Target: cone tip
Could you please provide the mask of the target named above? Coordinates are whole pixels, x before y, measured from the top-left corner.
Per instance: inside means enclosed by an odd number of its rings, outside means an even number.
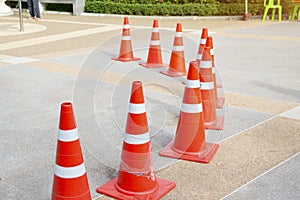
[[[142,82],[138,80],[137,81],[133,81],[132,83],[132,87],[135,87],[133,86],[137,87],[141,87],[142,86]]]
[[[153,22],[153,28],[158,28],[158,20],[156,18]]]
[[[176,28],[176,32],[182,32],[182,23],[180,22],[178,22]]]
[[[124,18],[124,23],[122,24],[129,24],[129,20],[127,16],[125,17]]]
[[[209,48],[213,48],[213,46],[212,37],[210,36],[208,36],[206,42],[206,46],[211,47]]]
[[[73,112],[72,103],[70,102],[63,102],[61,105],[61,113]]]
[[[189,80],[198,80],[199,78],[198,62],[196,61],[191,61],[189,65],[189,68],[187,78]]]
[[[144,103],[144,98],[142,86],[142,82],[140,81],[133,81],[132,84],[132,88],[131,92],[130,103]]]
[[[72,103],[70,102],[65,102],[61,104],[60,119],[59,125],[59,129],[64,130],[69,130],[74,129],[76,128],[76,124],[73,110]]]
[[[206,39],[208,36],[208,29],[204,27],[203,29],[202,27],[202,33],[201,37],[202,39]]]

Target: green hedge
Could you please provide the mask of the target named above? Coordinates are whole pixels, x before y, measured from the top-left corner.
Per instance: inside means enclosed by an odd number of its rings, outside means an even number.
[[[189,3],[185,4],[171,4],[167,3],[157,4],[129,4],[117,3],[98,1],[87,1],[86,3],[85,12],[98,13],[114,14],[135,15],[160,16],[211,16],[242,15],[244,12],[244,4],[239,3],[235,4],[222,4],[218,3],[210,4],[212,3],[202,4]],[[250,4],[249,7],[249,13],[255,15],[262,14],[263,10],[263,6],[256,4]]]
[[[94,1],[95,2],[86,1],[85,12],[98,13],[115,14],[138,15],[146,15],[151,16],[155,15],[160,16],[189,16],[193,15],[200,16],[213,15],[218,14],[216,4],[185,4],[181,5],[173,4],[128,4]]]
[[[215,3],[218,1],[216,0],[103,0],[101,2],[121,3],[126,4],[148,4],[146,5],[153,4],[165,4],[163,3],[172,4],[181,4],[194,3],[198,3],[202,4],[207,3]],[[99,2],[99,0],[86,0],[89,2]]]

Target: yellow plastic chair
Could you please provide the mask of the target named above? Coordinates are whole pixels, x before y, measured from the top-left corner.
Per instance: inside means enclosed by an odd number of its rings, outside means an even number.
[[[290,11],[289,16],[289,20],[294,20],[296,16],[297,13],[297,19],[300,20],[300,0],[292,0],[292,9]]]
[[[282,17],[282,6],[280,4],[280,0],[277,0],[276,4],[275,1],[276,0],[264,0],[264,12],[262,21],[265,21],[266,17],[268,13],[269,9],[272,9],[272,18],[270,19],[274,20],[275,18],[275,14],[277,8],[278,10],[278,20],[281,21]]]

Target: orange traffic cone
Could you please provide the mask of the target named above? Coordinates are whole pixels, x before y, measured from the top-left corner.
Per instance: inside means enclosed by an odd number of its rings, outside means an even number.
[[[214,57],[213,42],[212,37],[208,38],[207,39],[206,47],[207,46],[211,48],[211,53],[213,65],[213,73],[215,73],[216,69],[215,71],[216,64],[215,55]],[[224,87],[220,84],[216,84],[217,88],[221,88]]]
[[[131,200],[134,199],[138,200],[151,199],[159,199],[175,187],[175,183],[165,180],[157,178],[155,173],[153,170],[150,139],[148,131],[148,126],[142,84],[140,81],[133,81],[132,86],[131,95],[127,120],[126,131],[124,135],[121,159],[118,176],[105,184],[97,188],[97,192],[104,194],[117,199]]]
[[[148,58],[146,63],[142,63],[139,65],[141,65],[148,68],[158,68],[167,67],[168,65],[163,63],[162,59],[162,55],[160,43],[160,37],[158,25],[158,20],[154,20],[153,23],[153,27],[152,32],[150,45],[148,53]]]
[[[212,71],[214,80],[215,94],[216,104],[216,108],[223,108],[225,100],[225,98],[223,97],[218,97],[217,87],[216,78],[216,73],[215,60],[213,46],[213,38],[210,36],[208,36],[207,39],[206,46],[210,47],[210,51],[212,59]]]
[[[224,116],[217,116],[216,113],[216,109],[215,92],[212,69],[212,59],[210,53],[210,49],[209,47],[205,47],[202,58],[200,62],[199,70],[201,94],[203,106],[204,124],[206,129],[222,130],[224,125]]]
[[[183,100],[181,107],[180,115],[179,119],[175,138],[160,152],[160,155],[173,158],[177,158],[187,160],[198,162],[209,163],[213,157],[217,150],[219,146],[218,144],[206,143],[205,135],[204,122],[202,110],[202,102],[201,97],[198,66],[196,61],[192,61],[190,64],[186,83],[185,88]]]
[[[142,58],[137,58],[133,56],[132,46],[131,41],[130,29],[128,17],[124,17],[124,20],[122,33],[120,49],[119,57],[111,59],[123,62],[127,62],[139,60]]]
[[[77,131],[76,124],[71,103],[67,102],[61,104],[60,119],[58,136],[56,158],[55,170],[54,177],[52,195],[52,200],[63,200],[67,199],[78,200],[91,200],[90,189],[89,189],[87,177],[84,163],[79,139]]]
[[[184,50],[182,32],[182,25],[181,23],[177,23],[175,36],[174,38],[173,47],[172,51],[169,65],[169,69],[166,71],[161,71],[159,72],[172,77],[182,76],[186,76],[186,70],[185,61]]]
[[[202,32],[199,45],[198,52],[196,60],[199,60],[199,62],[202,58],[203,51],[205,46],[206,46],[206,42],[208,35],[208,30],[207,28],[203,28],[202,31]]]

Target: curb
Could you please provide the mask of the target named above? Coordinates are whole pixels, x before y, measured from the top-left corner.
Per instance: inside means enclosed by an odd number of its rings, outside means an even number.
[[[124,18],[124,16],[128,16],[130,18],[145,19],[172,20],[180,18],[182,20],[204,20],[202,21],[209,20],[220,20],[237,21],[241,20],[244,21],[242,15],[240,16],[150,16],[130,15],[123,15],[113,14],[93,13],[88,13],[84,12],[79,15],[80,16],[93,17],[105,17],[120,18]],[[73,15],[72,12],[49,11],[45,10],[42,14],[61,15]],[[262,18],[261,14],[256,16],[251,16],[251,19],[260,19]],[[12,11],[16,14],[18,14],[19,10],[20,9],[12,8]],[[28,12],[27,9],[23,9],[23,12]]]

